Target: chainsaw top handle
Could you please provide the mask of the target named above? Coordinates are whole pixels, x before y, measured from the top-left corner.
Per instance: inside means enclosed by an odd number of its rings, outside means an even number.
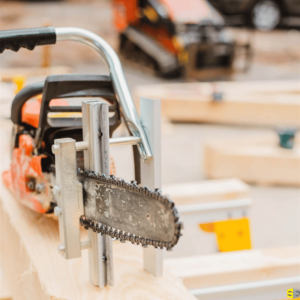
[[[32,50],[39,45],[47,45],[56,44],[56,42],[71,40],[85,44],[89,46],[99,53],[109,69],[111,78],[118,102],[119,102],[122,110],[122,114],[127,125],[132,135],[141,138],[141,142],[138,146],[141,157],[145,161],[152,157],[152,152],[145,133],[139,118],[125,78],[121,63],[116,53],[106,41],[92,32],[78,28],[67,27],[63,28],[44,27],[42,28],[18,29],[0,31],[0,54],[6,49],[17,51],[21,48]]]

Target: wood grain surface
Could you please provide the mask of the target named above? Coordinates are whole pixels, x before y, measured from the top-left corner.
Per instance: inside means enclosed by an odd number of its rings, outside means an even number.
[[[249,198],[249,186],[242,181],[235,178],[230,179],[212,180],[199,181],[186,183],[166,185],[163,186],[163,192],[171,196],[172,200],[178,205],[182,205],[191,204],[212,202],[221,201]]]
[[[274,81],[252,82],[229,82],[207,83],[178,83],[151,85],[137,87],[134,91],[134,95],[136,106],[139,104],[138,98],[143,97],[161,100],[162,108],[161,106],[162,115],[172,121],[185,122],[200,122],[221,124],[248,125],[278,126],[282,125],[291,126],[300,126],[300,104],[299,100],[300,90],[298,79],[293,81]],[[212,96],[214,92],[220,92],[223,96],[222,101],[217,102],[212,100]]]
[[[246,182],[264,185],[275,185],[296,186],[300,186],[300,142],[299,138],[295,138],[295,145],[294,149],[285,149],[278,146],[279,139],[275,134],[264,137],[248,139],[233,139],[213,141],[207,143],[204,154],[205,168],[206,173],[209,178],[226,178],[237,177]]]
[[[182,284],[181,280],[170,274],[165,267],[163,277],[156,278],[143,270],[142,247],[118,243],[114,244],[115,287],[105,287],[102,291],[89,283],[87,250],[82,251],[82,258],[66,260],[58,253],[59,238],[57,221],[36,213],[21,205],[3,185],[1,179],[0,190],[0,196],[2,205],[1,216],[1,263],[4,273],[12,288],[11,292],[14,300],[39,300],[50,299],[79,300],[122,300],[126,299],[135,300],[177,300],[182,299],[191,300],[195,299]],[[9,123],[2,120],[0,130],[2,142],[1,153],[1,172],[9,166]],[[84,230],[81,237],[84,241]]]
[[[223,253],[201,256],[192,256],[183,258],[171,259],[165,260],[165,264],[174,275],[182,279],[186,287],[190,289],[194,289],[204,287],[251,282],[278,278],[293,277],[299,276],[300,282],[300,246],[292,246],[290,247],[284,247],[268,249],[248,250]]]

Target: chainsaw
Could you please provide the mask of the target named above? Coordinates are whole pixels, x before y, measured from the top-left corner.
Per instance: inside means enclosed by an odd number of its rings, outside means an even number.
[[[67,258],[80,257],[80,249],[93,247],[93,237],[86,243],[80,242],[80,225],[90,233],[133,244],[170,250],[177,244],[181,234],[182,224],[179,220],[179,215],[171,199],[161,193],[159,184],[148,187],[141,185],[141,169],[151,169],[156,159],[154,144],[149,142],[151,138],[142,124],[134,106],[119,59],[113,49],[100,37],[88,31],[76,28],[60,28],[46,27],[28,29],[0,31],[0,54],[6,49],[17,51],[22,47],[32,50],[38,45],[51,45],[58,41],[71,40],[83,43],[91,47],[101,55],[110,71],[110,76],[72,74],[48,76],[45,81],[26,86],[14,98],[11,109],[11,120],[13,124],[11,147],[11,169],[3,173],[4,184],[16,195],[18,201],[37,212],[58,215],[61,245],[58,250]],[[108,148],[117,145],[131,145],[133,149],[135,173],[135,181],[128,182],[113,175]],[[113,132],[124,122],[130,136],[113,138]],[[69,105],[78,98],[86,98],[80,105]],[[110,241],[106,239],[106,248]],[[158,133],[155,138],[161,139]],[[100,286],[99,281],[93,284]],[[153,128],[158,125],[153,123]]]

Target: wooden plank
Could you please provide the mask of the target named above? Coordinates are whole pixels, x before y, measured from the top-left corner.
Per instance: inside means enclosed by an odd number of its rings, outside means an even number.
[[[299,99],[300,91],[300,85],[298,80],[293,81],[247,82],[190,83],[182,83],[166,84],[142,86],[135,89],[134,94],[136,105],[139,105],[139,97],[146,97],[154,99],[161,99],[162,107],[162,115],[172,121],[187,122],[203,122],[225,124],[259,125],[270,126],[288,125],[289,126],[300,126],[300,103]],[[215,91],[224,93],[222,102],[212,102],[212,96]]]
[[[21,242],[18,234],[15,229],[11,225],[8,216],[3,210],[0,201],[1,215],[0,221],[1,231],[1,240],[5,241],[0,248],[0,253],[1,263],[5,277],[7,286],[11,292],[11,295],[14,300],[28,300],[33,299],[46,300],[50,300],[50,297],[44,291],[36,272],[36,269],[33,263],[30,259]],[[34,247],[33,243],[32,247]]]
[[[12,300],[11,295],[7,286],[7,284],[3,275],[3,273],[0,267],[0,300]]]
[[[143,270],[142,247],[129,244],[114,243],[115,286],[100,290],[89,283],[88,268],[88,256],[87,251],[82,251],[82,257],[78,259],[66,260],[58,253],[57,248],[59,244],[58,225],[56,221],[40,215],[20,205],[6,189],[1,181],[0,192],[3,209],[1,220],[1,239],[6,241],[1,248],[1,261],[8,262],[3,266],[3,270],[13,286],[21,279],[25,281],[24,285],[18,285],[18,289],[12,291],[14,300],[48,299],[51,295],[55,299],[74,300],[97,299],[106,300],[125,299],[140,300],[183,299],[190,300],[195,299],[183,285],[179,279],[170,274],[165,267],[163,277],[156,278]],[[8,129],[4,132],[1,125],[1,135],[3,146],[0,150],[3,161],[1,168],[6,167],[9,162],[9,146],[7,142],[9,138]],[[21,298],[22,292],[26,297]],[[83,229],[83,240],[85,232]]]
[[[259,281],[278,278],[284,278],[300,276],[300,246],[292,246],[279,248],[252,250],[248,250],[200,256],[195,256],[165,260],[165,264],[174,276],[181,278],[185,286],[189,289],[195,289],[216,286]]]
[[[199,203],[214,202],[247,198],[249,197],[249,186],[239,179],[233,178],[232,179],[210,180],[168,185],[163,186],[163,190],[164,194],[170,195],[173,201],[178,205],[195,204]]]
[[[4,81],[10,81],[16,76],[32,77],[33,76],[48,76],[54,74],[64,74],[73,72],[71,67],[63,66],[53,66],[55,67],[41,68],[1,68],[0,75],[1,80]]]
[[[284,149],[278,146],[278,139],[275,135],[250,139],[234,139],[215,141],[211,141],[205,146],[204,157],[206,175],[210,178],[225,178],[236,177],[246,182],[267,185],[277,185],[300,186],[300,139],[296,137],[294,149]]]

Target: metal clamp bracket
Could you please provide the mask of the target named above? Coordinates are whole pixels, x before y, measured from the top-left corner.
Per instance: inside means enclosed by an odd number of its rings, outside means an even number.
[[[75,141],[76,140],[69,138],[55,140],[53,147],[53,153],[55,154],[56,168],[56,185],[54,188],[54,192],[56,196],[58,207],[55,208],[55,213],[59,219],[59,229],[60,241],[59,252],[67,259],[77,258],[81,256],[80,227],[79,219],[83,212],[82,184],[77,180],[76,152]]]
[[[107,104],[94,100],[96,101],[84,101],[82,105],[83,129],[83,142],[77,142],[73,139],[69,138],[55,140],[52,150],[55,155],[56,163],[56,185],[53,190],[57,199],[58,205],[55,209],[55,213],[59,219],[60,244],[58,248],[59,252],[67,259],[77,258],[81,256],[81,250],[85,249],[89,249],[89,262],[90,282],[93,284],[102,288],[106,285],[113,286],[113,270],[112,239],[108,236],[103,237],[89,229],[88,234],[88,241],[80,242],[80,216],[84,215],[82,184],[77,179],[77,168],[76,151],[84,151],[84,164],[86,170],[99,172],[109,175],[110,164],[109,153],[109,113]]]

